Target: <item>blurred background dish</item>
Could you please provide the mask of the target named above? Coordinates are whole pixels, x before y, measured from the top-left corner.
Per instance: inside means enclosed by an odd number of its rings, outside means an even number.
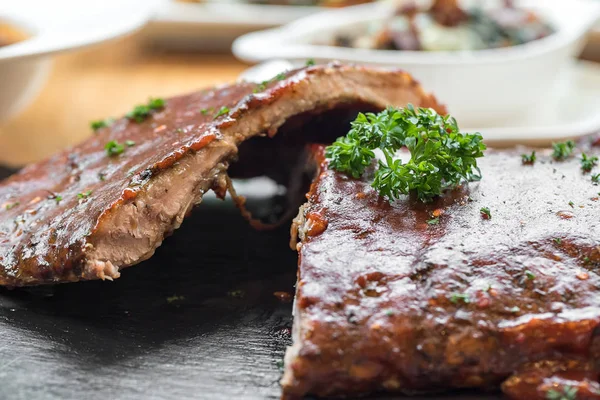
[[[548,36],[554,32],[552,25],[536,12],[515,6],[512,0],[504,0],[493,6],[494,2],[476,3],[468,7],[461,6],[457,0],[437,0],[433,2],[404,1],[398,3],[395,10],[387,18],[370,22],[356,29],[343,30],[333,36],[333,40],[318,38],[314,43],[342,47],[387,50],[422,51],[467,51],[507,47],[524,44]]]
[[[3,1],[0,11],[0,122],[18,113],[34,99],[45,81],[51,64],[50,56],[57,53],[106,41],[129,33],[143,26],[152,15],[155,7],[161,0],[107,0],[100,2],[83,2],[75,0],[56,0],[45,2],[30,0],[22,0],[13,2]]]
[[[156,44],[163,47],[191,50],[229,51],[232,42],[239,36],[249,32],[283,25],[308,15],[323,11],[330,7],[341,7],[376,1],[374,0],[170,0],[161,7],[153,20],[146,30],[146,38]]]
[[[460,120],[461,126],[465,131],[476,131],[482,133],[488,144],[499,147],[505,147],[521,144],[537,146],[549,146],[552,142],[575,138],[594,132],[600,131],[600,114],[598,110],[600,106],[600,66],[597,62],[581,61],[577,62],[573,61],[567,68],[563,69],[558,78],[559,83],[554,90],[543,103],[518,117],[505,119],[499,122],[493,122],[485,121],[479,124],[475,124]],[[241,74],[242,79],[255,82],[261,82],[271,78],[281,71],[298,67],[287,60],[273,60],[256,65],[248,69]]]
[[[280,28],[247,34],[236,40],[233,46],[233,53],[244,61],[258,62],[275,58],[287,59],[297,66],[310,58],[320,61],[337,60],[403,68],[414,75],[426,87],[447,103],[453,114],[465,125],[475,126],[494,124],[500,124],[508,118],[524,117],[532,107],[538,107],[555,93],[555,85],[564,68],[568,68],[571,59],[579,54],[585,42],[586,35],[595,24],[600,14],[600,1],[590,0],[523,0],[515,2],[515,6],[532,11],[556,31],[551,35],[519,45],[499,48],[459,51],[456,45],[452,51],[421,51],[417,50],[395,51],[377,49],[340,47],[332,45],[340,35],[362,35],[373,25],[380,26],[395,16],[398,8],[397,3],[384,3],[368,4],[320,13],[299,20]],[[442,35],[440,42],[448,39],[448,35]]]

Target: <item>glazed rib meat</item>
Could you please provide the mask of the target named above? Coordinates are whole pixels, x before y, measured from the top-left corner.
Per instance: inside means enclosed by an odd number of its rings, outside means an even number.
[[[284,399],[296,399],[308,394],[323,396],[355,395],[381,391],[415,393],[461,388],[496,388],[501,385],[504,392],[514,399],[579,398],[600,398],[600,186],[594,184],[590,174],[582,172],[578,154],[562,162],[553,161],[550,150],[538,150],[535,165],[522,165],[521,151],[490,151],[478,162],[484,179],[449,192],[428,204],[407,197],[391,203],[379,197],[370,184],[372,174],[356,180],[329,168],[320,145],[313,149],[320,171],[292,228],[292,235],[298,234],[299,267],[294,319],[293,344],[286,353],[283,385]],[[480,211],[483,207],[490,209],[491,218]],[[586,150],[598,155],[598,148]]]
[[[287,120],[298,125],[317,114],[340,108],[381,109],[390,104],[402,106],[407,103],[442,108],[406,73],[332,64],[306,68],[279,75],[266,84],[238,83],[170,99],[143,115],[120,119],[108,127],[98,129],[97,133],[81,144],[25,169],[0,184],[0,285],[19,286],[96,279],[111,279],[119,277],[121,269],[149,258],[165,237],[180,225],[193,206],[201,201],[203,194],[212,188],[224,195],[229,164],[236,159],[239,145],[251,137],[266,134],[272,137]]]

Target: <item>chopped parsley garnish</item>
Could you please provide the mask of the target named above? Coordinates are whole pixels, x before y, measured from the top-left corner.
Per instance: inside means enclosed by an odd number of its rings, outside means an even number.
[[[129,140],[127,140],[126,139],[125,144],[127,147],[131,147],[135,145],[135,141]]]
[[[106,143],[105,148],[106,151],[108,156],[115,156],[120,154],[124,152],[125,148],[123,144],[120,144],[116,141],[113,140]]]
[[[581,163],[581,167],[584,172],[590,172],[598,163],[598,157],[596,156],[589,157],[584,153],[581,154],[582,157],[580,161]]]
[[[100,172],[99,174],[98,172],[98,177],[100,181],[105,181],[106,177],[106,173]]]
[[[596,184],[600,183],[600,173],[593,175],[591,177],[592,182]]]
[[[214,116],[213,118],[215,119],[221,116],[226,114],[230,111],[228,107],[224,106],[222,106]]]
[[[237,298],[241,298],[245,296],[245,292],[242,290],[232,290],[227,293],[228,296],[231,297]]]
[[[257,85],[257,87],[253,89],[253,93],[257,93],[265,90],[266,89],[268,84],[275,81],[280,81],[285,79],[286,78],[286,74],[287,73],[283,72],[282,73],[278,73],[275,77],[269,80],[262,81],[261,83]]]
[[[574,202],[573,201],[569,201],[569,203],[568,203],[571,208],[574,208]]]
[[[554,238],[553,240],[556,244],[560,245],[562,243],[562,239],[560,238]]]
[[[312,66],[316,65],[315,64],[315,63],[314,59],[311,58],[307,60],[305,64],[307,67]]]
[[[262,81],[253,91],[253,93],[257,93],[261,91],[265,90],[269,82],[270,81]]]
[[[529,270],[526,270],[525,273],[526,277],[530,280],[531,280],[535,279],[536,275]]]
[[[449,299],[452,303],[456,304],[462,301],[462,302],[466,304],[470,303],[470,300],[468,294],[462,293],[452,293]]]
[[[567,385],[562,388],[562,391],[558,391],[553,389],[546,391],[546,400],[576,400],[577,396],[578,388],[571,386]]]
[[[90,191],[89,189],[88,191],[77,194],[77,198],[80,199],[85,199],[89,197],[92,193],[91,189]]]
[[[113,124],[115,120],[112,118],[106,118],[108,119],[92,121],[89,126],[93,129],[92,130],[96,131],[102,128],[108,127]]]
[[[432,225],[438,225],[439,223],[439,217],[435,218],[434,218],[427,221],[427,224]]]
[[[200,110],[200,113],[203,115],[208,115],[209,111],[209,109],[208,108],[204,108]]]
[[[179,302],[185,299],[185,297],[183,296],[174,295],[166,298],[166,300],[168,304],[172,304],[178,302]]]
[[[563,160],[569,157],[573,152],[575,148],[575,143],[571,140],[567,140],[569,141],[558,143],[552,143],[553,149],[553,158],[558,161]]]
[[[61,195],[53,195],[53,197],[52,197],[56,202],[57,204],[64,199],[63,198]]]
[[[18,201],[11,203],[5,205],[5,209],[8,210],[9,210],[19,205],[21,203]]]
[[[147,104],[143,105],[139,105],[135,106],[133,110],[126,114],[126,117],[139,123],[143,122],[147,118],[151,115],[152,112],[164,108],[166,102],[161,98],[150,98]]]
[[[525,164],[533,165],[537,159],[535,151],[531,151],[533,152],[529,155],[527,154],[523,154],[521,155],[522,159],[522,163]]]
[[[483,218],[488,220],[492,218],[490,209],[487,207],[482,207],[480,210],[480,212]]]
[[[359,178],[375,157],[374,149],[383,151],[384,159],[379,161],[372,185],[380,195],[392,200],[414,192],[421,201],[426,202],[439,195],[446,189],[456,187],[465,182],[477,180],[481,178],[476,159],[483,156],[483,152],[486,148],[479,133],[471,134],[461,134],[454,117],[438,115],[433,109],[415,108],[410,104],[406,108],[400,109],[391,107],[377,114],[369,113],[358,115],[347,135],[339,138],[330,146],[326,147],[326,155],[331,168],[348,174],[355,178]],[[405,163],[399,159],[394,159],[395,153],[403,146],[407,147],[412,157]]]

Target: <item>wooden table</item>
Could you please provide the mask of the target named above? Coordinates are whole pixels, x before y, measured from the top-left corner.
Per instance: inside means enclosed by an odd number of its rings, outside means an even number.
[[[91,134],[89,121],[105,117],[122,115],[131,109],[133,105],[144,102],[150,97],[165,97],[188,92],[217,83],[233,81],[248,66],[236,60],[231,55],[167,53],[142,47],[140,34],[86,50],[58,56],[49,80],[37,100],[20,116],[0,127],[0,164],[20,165],[43,158],[69,145],[75,144]]]

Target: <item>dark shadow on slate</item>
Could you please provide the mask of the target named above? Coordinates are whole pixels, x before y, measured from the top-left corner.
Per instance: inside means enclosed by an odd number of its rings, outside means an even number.
[[[0,399],[277,399],[280,395],[281,362],[285,347],[290,343],[291,303],[280,303],[273,295],[276,290],[293,293],[297,266],[296,253],[288,248],[289,223],[272,232],[255,232],[240,216],[233,204],[209,200],[197,209],[148,261],[124,270],[121,278],[112,282],[88,282],[30,289],[0,290]],[[171,296],[178,296],[181,300],[167,301]],[[0,176],[8,174],[0,168]]]

